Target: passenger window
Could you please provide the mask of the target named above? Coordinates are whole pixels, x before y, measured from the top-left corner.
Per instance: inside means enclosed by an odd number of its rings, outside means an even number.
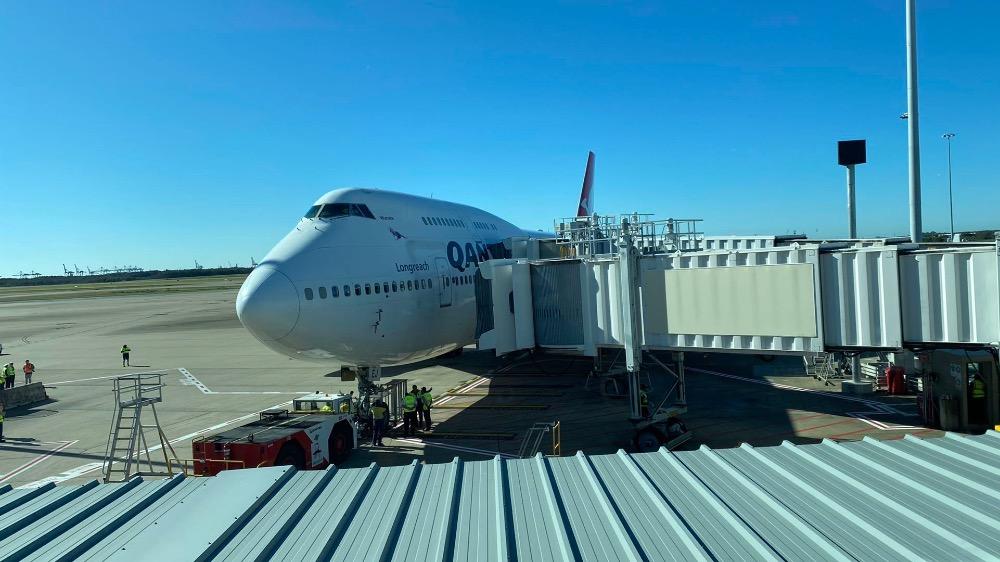
[[[427,286],[429,289],[433,287],[431,278],[430,280],[429,278],[427,281]]]
[[[306,300],[313,300],[313,292],[311,288],[304,288],[304,293]]]
[[[314,218],[318,213],[322,205],[315,205],[310,207],[304,216],[304,218]]]
[[[324,300],[327,296],[326,286],[321,286],[319,288],[318,286],[318,291],[319,297]]]
[[[350,294],[350,286],[348,285],[344,285],[343,288],[343,292],[345,297],[349,296]]]
[[[397,285],[396,281],[393,281],[391,287],[392,285],[392,292],[397,292]]]
[[[354,287],[356,297],[361,295],[361,288],[360,284],[355,284]]]
[[[426,289],[425,279],[420,279],[419,282],[419,288],[422,289]]]
[[[375,294],[380,294],[381,292],[381,288],[379,283],[375,283],[374,286],[374,290]]]
[[[412,280],[407,280],[406,284],[407,286],[407,290],[413,290],[413,284]]]
[[[332,286],[331,289],[331,298],[335,298],[339,297],[339,288],[336,286]]]
[[[365,293],[366,295],[370,295],[372,291],[372,288],[370,284],[368,283],[366,283],[364,287],[365,289]]]
[[[383,284],[383,292],[385,293],[389,293],[389,283],[385,282]]]

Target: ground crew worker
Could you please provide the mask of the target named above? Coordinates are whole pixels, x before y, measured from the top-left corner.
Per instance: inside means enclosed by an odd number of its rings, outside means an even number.
[[[431,431],[431,410],[433,398],[431,391],[424,387],[422,387],[420,396],[421,400],[421,410],[420,412],[425,431]]]
[[[332,408],[328,402],[321,407],[320,407],[319,411],[322,413],[332,413]]]
[[[8,364],[4,364],[2,369],[0,369],[0,389],[6,389],[6,381],[8,370]]]
[[[350,413],[350,399],[343,401],[340,404],[339,409],[340,413],[345,414]]]
[[[382,399],[378,398],[371,407],[372,425],[372,446],[383,446],[383,436],[389,417],[389,409]]]
[[[3,433],[4,411],[0,409],[0,442],[5,442],[5,440],[3,437]]]
[[[15,383],[15,375],[16,371],[13,362],[9,362],[5,367],[4,374],[5,375],[4,388],[7,389],[13,388]]]
[[[129,346],[126,344],[121,347],[120,352],[122,356],[122,366],[124,367],[130,365],[129,360],[130,350]]]
[[[409,436],[414,435],[418,424],[417,419],[417,412],[418,400],[416,394],[416,385],[403,397],[403,410],[404,436]]]
[[[970,395],[971,401],[969,405],[969,420],[970,424],[981,424],[986,422],[986,391],[985,382],[981,376],[976,374],[970,384]]]
[[[32,383],[32,377],[35,367],[29,360],[25,360],[25,364],[22,368],[24,375],[26,385]]]

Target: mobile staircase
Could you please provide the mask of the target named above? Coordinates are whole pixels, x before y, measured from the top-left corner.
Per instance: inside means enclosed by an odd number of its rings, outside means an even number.
[[[154,404],[162,402],[162,373],[148,374],[131,374],[114,378],[115,412],[108,439],[103,468],[103,482],[124,482],[136,475],[151,476],[168,476],[172,474],[170,458],[176,458],[176,454],[161,428]],[[150,453],[150,441],[145,434],[148,429],[152,432],[152,438],[160,440],[158,444],[153,446],[153,450],[160,449],[166,470],[156,470]],[[153,424],[143,424],[143,409],[149,409]],[[146,470],[142,470],[144,453]]]

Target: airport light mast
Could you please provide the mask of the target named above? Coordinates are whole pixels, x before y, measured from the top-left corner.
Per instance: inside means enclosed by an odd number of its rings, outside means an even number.
[[[909,201],[910,237],[912,242],[919,243],[922,239],[921,192],[920,169],[918,103],[916,47],[916,0],[906,0],[906,36],[907,58],[907,90],[908,110],[907,114],[909,155]]]
[[[951,241],[955,242],[955,233],[953,207],[952,182],[952,160],[951,141],[956,135],[955,133],[952,132],[941,135],[947,141],[948,163],[948,181],[949,203],[950,228],[951,236]]]

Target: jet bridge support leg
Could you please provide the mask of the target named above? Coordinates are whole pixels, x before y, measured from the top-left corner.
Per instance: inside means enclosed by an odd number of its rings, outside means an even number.
[[[639,278],[638,253],[633,243],[628,220],[622,220],[622,236],[619,242],[618,252],[620,283],[622,291],[623,328],[628,388],[629,419],[635,426],[635,448],[642,452],[654,451],[663,446],[671,449],[689,440],[692,436],[678,416],[686,412],[686,406],[680,402],[666,408],[661,407],[672,393],[673,389],[652,409],[647,389],[641,388],[641,379],[643,355],[639,306]],[[683,353],[679,352],[674,357],[677,366],[678,392],[681,401],[685,400],[684,382]],[[652,361],[668,372],[672,371],[651,355]]]

